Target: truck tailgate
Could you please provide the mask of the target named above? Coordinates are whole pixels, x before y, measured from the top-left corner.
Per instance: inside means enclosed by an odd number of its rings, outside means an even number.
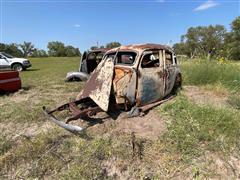
[[[0,92],[14,92],[20,89],[21,87],[21,80],[19,76],[19,73],[16,71],[0,71]]]

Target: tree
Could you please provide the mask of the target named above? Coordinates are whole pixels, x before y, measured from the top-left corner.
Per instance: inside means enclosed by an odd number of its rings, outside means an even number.
[[[188,57],[193,58],[197,56],[202,57],[208,57],[216,55],[223,49],[225,34],[226,36],[226,30],[224,26],[220,25],[214,25],[216,26],[209,25],[211,26],[203,26],[193,27],[189,28],[186,34],[182,36],[180,45],[179,43],[175,45],[174,44],[175,49],[183,54],[186,54]]]
[[[47,48],[48,46],[48,52],[49,56],[60,57],[66,56],[64,43],[57,41],[51,41],[53,42],[49,42]]]
[[[231,32],[227,34],[226,39],[226,45],[227,49],[226,53],[227,53],[229,58],[235,60],[240,60],[240,16],[238,16],[231,24]]]
[[[14,43],[8,44],[6,44],[0,43],[0,52],[4,52],[12,55],[16,57],[23,57],[23,53],[22,52],[18,47],[18,45]]]
[[[184,36],[181,36],[181,42],[179,43],[174,44],[173,47],[174,50],[176,54],[181,55],[186,55],[190,56],[190,50],[187,48],[185,43],[184,42]]]
[[[66,46],[65,49],[65,53],[67,57],[69,57],[80,56],[80,52],[78,48],[74,48],[73,46]]]
[[[6,45],[2,43],[0,43],[0,52],[1,52],[5,51]]]
[[[30,42],[25,42],[24,40],[24,43],[19,45],[20,46],[23,53],[23,56],[26,57],[30,55],[35,49],[33,44]]]
[[[117,42],[111,42],[106,44],[106,48],[111,48],[109,49],[121,46],[121,43]]]
[[[45,50],[41,50],[35,49],[32,53],[31,57],[32,56],[33,57],[47,57],[48,55]]]
[[[121,43],[117,42],[109,42],[111,43],[107,43],[104,47],[104,45],[99,46],[101,47],[97,46],[94,46],[90,47],[90,50],[95,50],[100,48],[103,49],[101,48],[106,48],[110,49],[121,46]]]

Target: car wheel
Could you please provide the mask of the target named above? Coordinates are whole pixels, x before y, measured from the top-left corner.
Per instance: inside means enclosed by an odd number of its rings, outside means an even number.
[[[23,66],[22,65],[18,63],[19,64],[14,64],[13,66],[13,70],[18,71],[19,72],[23,70]]]

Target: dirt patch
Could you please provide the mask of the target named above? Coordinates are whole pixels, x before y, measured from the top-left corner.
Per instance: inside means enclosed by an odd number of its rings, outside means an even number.
[[[216,107],[222,108],[226,107],[228,103],[227,102],[228,95],[225,93],[219,94],[221,93],[216,93],[213,91],[205,90],[202,88],[195,86],[184,86],[183,94],[188,97],[188,99],[196,103],[201,105],[205,105],[207,104],[212,105]]]
[[[111,177],[115,179],[131,179],[131,177],[127,170],[126,172],[127,167],[123,167],[121,168],[119,167],[119,163],[117,159],[115,158],[113,158],[103,163],[103,166],[105,170],[108,177]]]
[[[126,118],[126,112],[122,112],[115,120],[104,113],[99,113],[97,117],[102,120],[98,122],[91,124],[86,125],[86,122],[75,122],[73,123],[82,127],[88,127],[88,131],[94,134],[94,135],[105,134],[106,136],[113,135],[118,133],[129,134],[129,135],[134,132],[135,136],[138,137],[145,138],[153,140],[156,139],[166,130],[165,121],[162,117],[161,119],[159,112],[158,111],[153,109],[154,110],[149,111],[145,116],[140,117]]]
[[[118,118],[117,121],[117,126],[115,130],[118,131],[122,131],[126,133],[129,133],[134,132],[136,136],[137,136],[145,138],[156,139],[166,130],[165,123],[164,119],[160,118],[160,117],[159,113],[155,110],[150,110],[149,113],[142,117],[126,118],[123,117],[124,115]]]
[[[188,177],[191,173],[195,179],[205,179],[206,177],[214,179],[239,179],[240,177],[240,160],[232,155],[228,156],[222,155],[217,153],[205,152],[203,156],[200,157],[193,160],[192,165],[184,170],[183,173],[188,175]],[[179,172],[179,176],[181,176],[181,172]]]

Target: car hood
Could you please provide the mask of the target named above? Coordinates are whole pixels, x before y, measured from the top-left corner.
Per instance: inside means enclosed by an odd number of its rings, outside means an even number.
[[[88,97],[92,99],[102,110],[107,111],[108,109],[112,84],[113,75],[114,69],[114,64],[112,60],[107,60],[105,61],[101,61],[98,65],[97,67],[91,75],[89,79],[86,83],[84,88],[77,97],[76,101],[77,100],[83,99]]]
[[[11,62],[17,62],[24,63],[22,62],[28,60],[24,58],[10,58],[12,59],[7,59]]]

